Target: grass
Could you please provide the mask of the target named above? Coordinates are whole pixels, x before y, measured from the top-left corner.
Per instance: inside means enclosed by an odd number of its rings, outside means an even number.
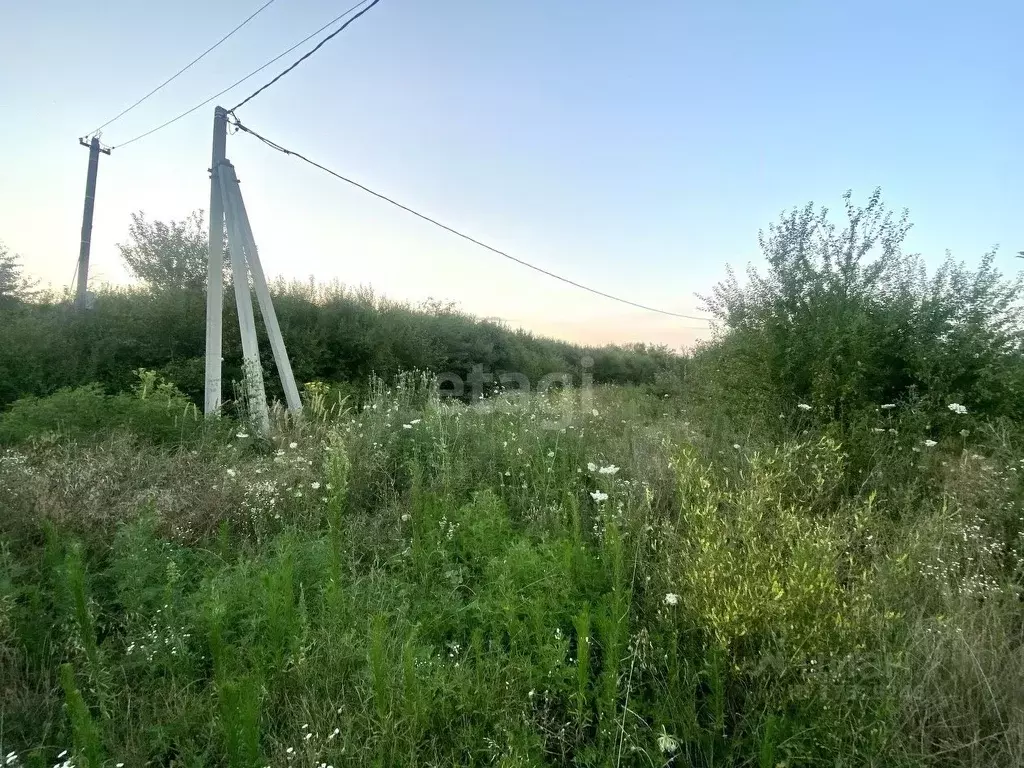
[[[885,430],[840,436],[796,405],[777,425],[731,425],[714,407],[625,387],[521,398],[499,393],[471,406],[439,399],[425,380],[408,375],[353,410],[309,391],[308,417],[296,426],[279,417],[267,444],[228,423],[175,444],[164,427],[152,441],[123,419],[92,436],[38,436],[0,454],[0,745],[10,766],[422,766],[1024,765],[1024,652],[1020,608],[1022,457],[1016,436],[959,414],[973,437],[924,447],[920,413],[885,411]]]

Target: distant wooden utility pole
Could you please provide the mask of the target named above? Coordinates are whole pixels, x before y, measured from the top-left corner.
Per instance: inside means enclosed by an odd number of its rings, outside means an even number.
[[[101,148],[98,136],[94,136],[88,144],[83,137],[79,139],[81,145],[89,148],[90,153],[89,157],[80,249],[77,272],[77,281],[75,303],[77,307],[82,308],[86,305],[91,238],[99,157],[100,153],[110,154],[110,148]]]
[[[226,228],[231,261],[232,275],[242,346],[248,411],[255,428],[263,435],[269,430],[268,411],[256,334],[254,312],[249,281],[250,274],[284,391],[289,411],[298,416],[303,408],[258,253],[234,167],[226,158],[227,111],[217,106],[214,119],[208,263],[205,392],[205,412],[208,417],[218,413],[221,401],[222,376],[223,236]]]

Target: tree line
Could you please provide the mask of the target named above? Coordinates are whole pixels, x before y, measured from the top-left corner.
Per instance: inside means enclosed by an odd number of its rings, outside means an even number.
[[[139,281],[138,286],[101,288],[90,311],[75,311],[66,295],[26,292],[15,257],[6,255],[0,273],[3,322],[0,326],[0,408],[22,397],[47,395],[59,389],[99,382],[109,393],[128,391],[136,385],[139,368],[155,371],[198,403],[203,402],[207,233],[201,212],[180,221],[149,222],[141,212],[133,215],[128,240],[118,246],[125,265]],[[643,345],[587,347],[541,337],[462,313],[454,305],[430,299],[416,306],[378,296],[369,288],[354,288],[340,284],[278,280],[270,288],[297,382],[326,381],[357,392],[373,374],[387,378],[402,371],[418,369],[468,378],[477,365],[496,378],[505,372],[523,374],[534,384],[548,373],[571,373],[577,382],[584,367],[600,383],[638,383],[674,387],[683,374],[684,357],[663,346]],[[242,354],[232,290],[226,290],[224,313],[224,381],[240,381]],[[281,397],[264,326],[257,312],[257,325],[269,394]]]
[[[929,276],[923,256],[902,251],[910,224],[908,214],[891,211],[877,190],[860,206],[846,193],[838,223],[828,209],[811,204],[782,213],[758,238],[766,270],[749,267],[743,280],[733,270],[701,300],[718,322],[715,337],[684,354],[652,345],[586,347],[546,338],[460,313],[453,305],[431,300],[416,306],[376,296],[370,288],[279,280],[272,287],[277,312],[298,382],[325,381],[355,392],[374,374],[385,378],[412,368],[468,377],[476,365],[495,375],[515,371],[535,382],[551,372],[579,374],[584,357],[592,358],[595,383],[651,385],[666,394],[686,391],[691,398],[713,399],[737,420],[770,420],[800,402],[844,430],[874,417],[881,406],[913,401],[940,409],[954,403],[989,417],[1024,421],[1024,274],[1006,278],[995,265],[995,252],[986,253],[974,268],[949,257]],[[0,247],[0,408],[22,397],[97,382],[112,393],[131,390],[139,368],[155,371],[199,403],[203,392],[205,308],[206,229],[201,212],[180,221],[149,222],[142,213],[133,215],[127,241],[118,249],[140,286],[103,288],[91,311],[75,312],[66,297],[37,291],[23,278],[16,258]],[[241,380],[241,349],[231,291],[225,291],[224,380]],[[268,387],[279,397],[265,332],[257,317]]]

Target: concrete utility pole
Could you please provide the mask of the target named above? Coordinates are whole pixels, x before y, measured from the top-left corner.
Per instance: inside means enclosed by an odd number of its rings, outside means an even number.
[[[207,300],[205,413],[209,416],[217,415],[221,403],[222,371],[223,235],[227,231],[236,308],[242,345],[248,415],[259,434],[267,435],[269,428],[269,417],[255,325],[255,315],[249,284],[250,274],[284,391],[289,411],[297,418],[301,413],[302,405],[249,220],[234,167],[226,158],[227,111],[217,106],[214,123],[208,263]]]
[[[222,371],[222,341],[223,273],[224,254],[223,247],[225,221],[222,191],[219,179],[221,165],[225,162],[227,115],[223,108],[217,107],[215,111],[211,173],[211,189],[209,213],[209,232],[206,325],[205,388],[205,414],[209,417],[218,413],[221,405]]]
[[[81,145],[87,147],[90,151],[87,175],[87,179],[77,277],[75,305],[80,308],[85,307],[87,294],[89,260],[99,156],[101,152],[110,155],[110,148],[101,148],[98,136],[94,136],[88,144],[83,137],[79,139]]]

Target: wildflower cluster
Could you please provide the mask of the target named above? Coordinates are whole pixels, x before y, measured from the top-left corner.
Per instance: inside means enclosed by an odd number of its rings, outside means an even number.
[[[151,663],[162,656],[175,657],[188,653],[192,636],[189,628],[166,620],[166,611],[171,607],[167,603],[156,610],[156,616],[150,621],[148,629],[139,637],[128,642],[125,651],[126,656],[139,658]]]

